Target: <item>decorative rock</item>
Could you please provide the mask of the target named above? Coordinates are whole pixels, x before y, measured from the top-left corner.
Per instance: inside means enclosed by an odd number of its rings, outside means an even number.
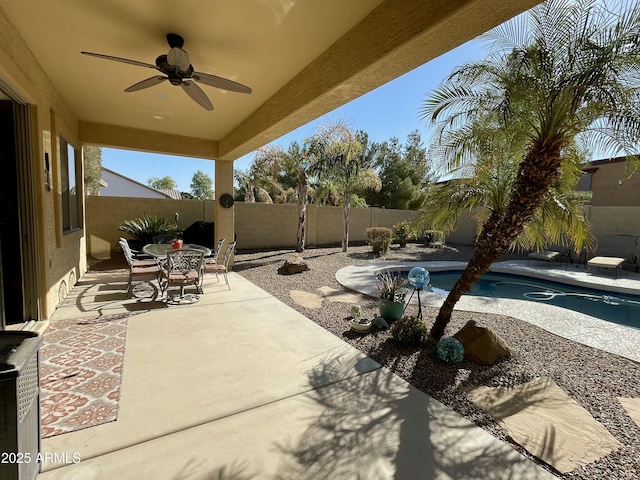
[[[494,332],[491,329],[477,325],[475,321],[471,320],[452,337],[456,339],[461,343],[464,349],[464,358],[475,363],[482,365],[492,365],[498,358],[510,356],[510,350],[506,343]]]
[[[284,264],[278,269],[278,273],[283,275],[287,275],[300,273],[309,270],[309,267],[306,261],[299,256],[298,254],[294,254],[284,262]]]
[[[379,317],[374,318],[372,322],[372,326],[373,328],[377,328],[379,330],[386,330],[389,328],[389,324],[387,322],[384,318],[379,316]]]
[[[437,356],[446,363],[451,364],[456,364],[461,362],[464,358],[464,347],[458,340],[452,337],[442,337],[438,343],[436,348]]]

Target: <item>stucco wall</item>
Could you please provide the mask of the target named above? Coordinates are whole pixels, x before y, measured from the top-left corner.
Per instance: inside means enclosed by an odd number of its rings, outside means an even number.
[[[99,188],[100,196],[117,196],[126,197],[149,198],[167,198],[167,196],[162,193],[117,174],[106,169],[102,169],[102,179],[107,185],[106,187],[102,186]]]
[[[49,81],[47,76],[18,32],[0,7],[0,42],[3,47],[0,51],[0,78],[7,89],[22,102],[32,106],[32,139],[31,150],[36,188],[33,214],[36,218],[38,226],[37,260],[40,266],[40,279],[27,279],[39,282],[42,318],[47,318],[59,303],[61,295],[68,291],[70,283],[74,283],[86,270],[85,238],[82,229],[63,235],[61,225],[60,186],[60,170],[57,139],[60,134],[77,149],[81,148],[78,133],[78,121]],[[44,168],[44,153],[49,155],[52,188],[48,191],[45,187]]]
[[[626,162],[610,162],[608,163],[597,163],[597,169],[591,175],[592,206],[611,206],[622,207],[630,205],[640,206],[640,175],[633,175],[630,179],[625,179],[626,171]]]

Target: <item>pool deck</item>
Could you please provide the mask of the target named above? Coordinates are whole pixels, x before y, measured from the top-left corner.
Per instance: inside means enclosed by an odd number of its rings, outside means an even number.
[[[470,296],[464,295],[456,305],[456,309],[470,311],[492,313],[510,316],[533,324],[562,337],[640,362],[640,330],[615,324],[587,315],[551,305],[523,300]],[[581,266],[551,262],[529,262],[525,260],[510,261],[493,263],[490,272],[515,274],[618,293],[640,295],[640,274],[633,272],[621,272],[616,279],[613,271],[590,271]],[[432,272],[449,270],[464,269],[467,262],[381,262],[346,267],[336,272],[336,280],[345,287],[373,297],[377,296],[374,274],[385,269],[405,269],[409,267],[421,266]],[[424,306],[440,307],[445,299],[444,295],[422,292],[421,301]]]

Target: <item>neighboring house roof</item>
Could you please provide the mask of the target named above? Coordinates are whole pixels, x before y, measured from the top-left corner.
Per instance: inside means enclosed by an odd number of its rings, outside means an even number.
[[[181,192],[175,189],[156,189],[166,195],[167,195],[171,198],[180,200],[182,197]]]
[[[102,167],[102,179],[100,191],[101,196],[131,197],[144,198],[176,198],[169,194],[139,182],[107,168]]]

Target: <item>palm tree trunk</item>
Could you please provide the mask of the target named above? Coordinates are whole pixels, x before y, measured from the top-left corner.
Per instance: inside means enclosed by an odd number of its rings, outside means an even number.
[[[443,336],[457,302],[502,253],[506,251],[531,219],[558,172],[562,162],[561,151],[562,139],[552,136],[550,140],[542,140],[535,144],[519,167],[518,178],[511,193],[510,200],[503,212],[494,211],[484,224],[481,232],[476,241],[472,257],[460,278],[453,287],[439,311],[429,336],[436,341]]]
[[[306,217],[307,195],[307,179],[305,171],[301,171],[298,178],[297,192],[298,202],[298,221],[297,238],[295,251],[300,253],[304,251],[305,246],[306,226]]]
[[[350,196],[350,192],[347,188],[344,193],[343,223],[343,224],[342,252],[348,252],[349,230],[349,220]]]

